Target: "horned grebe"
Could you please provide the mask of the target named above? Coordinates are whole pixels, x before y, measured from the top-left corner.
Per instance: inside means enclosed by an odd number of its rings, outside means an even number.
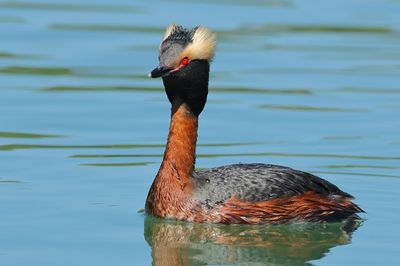
[[[168,139],[162,163],[148,194],[146,202],[147,212],[158,217],[171,218],[188,221],[233,224],[243,223],[252,224],[271,224],[298,221],[323,222],[333,222],[359,218],[357,214],[363,210],[351,201],[353,197],[329,182],[314,175],[282,166],[261,163],[228,165],[204,170],[195,170],[195,155],[197,136],[198,118],[204,107],[207,100],[210,62],[213,58],[216,45],[216,35],[204,27],[196,27],[189,30],[174,24],[167,28],[159,50],[159,66],[148,75],[153,78],[162,77],[167,96],[172,105],[172,111]]]

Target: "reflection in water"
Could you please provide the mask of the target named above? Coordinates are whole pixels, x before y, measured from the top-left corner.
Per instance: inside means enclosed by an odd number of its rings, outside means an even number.
[[[93,32],[97,31],[104,32],[122,32],[143,33],[156,33],[158,34],[163,33],[164,29],[163,27],[140,26],[122,25],[97,24],[66,24],[63,23],[59,24],[52,24],[48,27],[53,30],[76,31],[84,31]]]
[[[60,3],[32,3],[28,1],[24,2],[18,1],[19,2],[13,1],[9,1],[0,3],[0,8],[5,9],[30,10],[37,10],[44,11],[42,10],[55,11],[60,11],[65,12],[69,11],[76,12],[118,12],[116,13],[125,12],[137,12],[139,9],[135,7],[131,6],[114,5],[110,5],[92,4],[94,3],[86,4],[82,4]]]
[[[392,29],[386,27],[372,26],[353,26],[347,25],[343,26],[338,24],[334,25],[310,24],[297,25],[291,24],[273,24],[269,23],[267,24],[246,24],[234,29],[223,30],[217,32],[218,36],[245,35],[243,34],[252,35],[265,35],[273,33],[311,33],[326,34],[333,33],[370,34],[389,34],[394,33]]]
[[[105,167],[115,167],[132,166],[144,166],[156,163],[157,162],[129,162],[127,163],[91,163],[79,164],[82,166],[88,166]]]
[[[368,110],[353,108],[347,108],[327,107],[306,106],[282,105],[276,105],[265,104],[257,106],[260,108],[265,109],[285,110],[290,111],[305,111],[326,112],[361,112],[366,111]]]
[[[44,134],[31,133],[21,132],[4,132],[0,131],[0,138],[29,138],[33,139],[48,138],[52,138],[63,137],[62,135]]]
[[[145,217],[144,236],[152,250],[153,265],[188,265],[241,264],[262,265],[266,263],[274,265],[302,265],[308,261],[320,259],[332,248],[339,245],[345,245],[350,243],[352,233],[359,227],[360,223],[343,224],[339,223],[329,224],[300,224],[265,226],[233,225],[229,226],[223,225],[190,223],[168,220],[163,220],[152,217]]]

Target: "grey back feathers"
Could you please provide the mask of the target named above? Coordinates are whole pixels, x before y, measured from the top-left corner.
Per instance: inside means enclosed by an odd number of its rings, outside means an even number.
[[[195,194],[198,200],[207,206],[212,206],[223,202],[234,196],[252,202],[265,201],[274,199],[300,195],[308,191],[312,191],[319,194],[333,196],[340,196],[352,198],[350,194],[344,192],[330,182],[308,173],[277,165],[255,163],[253,164],[236,164],[196,171],[193,175],[193,179],[195,184]]]

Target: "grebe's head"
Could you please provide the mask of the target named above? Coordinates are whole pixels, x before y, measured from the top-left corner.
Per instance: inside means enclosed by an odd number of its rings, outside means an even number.
[[[199,115],[204,107],[207,98],[209,73],[209,65],[214,56],[216,44],[216,39],[215,34],[208,29],[203,27],[196,27],[192,29],[186,29],[179,25],[172,24],[167,28],[160,46],[159,53],[159,66],[148,75],[153,78],[162,77],[168,98],[173,103],[186,103],[190,108],[194,114]]]
[[[192,29],[185,29],[180,25],[172,24],[167,28],[159,49],[159,66],[148,75],[153,78],[160,77],[164,77],[172,74],[173,73],[178,75],[180,71],[192,63],[192,61],[204,61],[211,62],[214,56],[216,43],[215,34],[208,29],[203,27],[196,27]]]

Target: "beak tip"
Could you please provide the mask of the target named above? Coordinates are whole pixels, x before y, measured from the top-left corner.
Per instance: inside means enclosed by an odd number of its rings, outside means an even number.
[[[147,77],[152,78],[152,74],[150,72],[149,74],[148,72]]]
[[[172,69],[173,68],[164,67],[160,66],[156,68],[148,74],[149,77],[154,78],[162,77],[168,74]]]

